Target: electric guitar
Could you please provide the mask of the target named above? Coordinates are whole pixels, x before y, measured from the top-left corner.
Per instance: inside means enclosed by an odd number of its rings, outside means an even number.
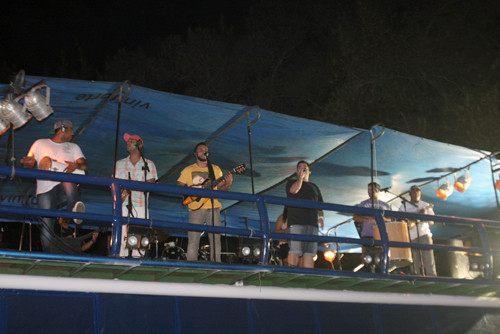
[[[245,172],[246,170],[246,164],[242,164],[235,167],[230,171],[213,182],[210,182],[209,178],[205,179],[201,184],[190,186],[193,187],[200,187],[203,189],[210,189],[210,183],[213,183],[212,184],[212,188],[215,189],[215,188],[220,182],[224,181],[226,176],[230,174],[241,174]],[[187,195],[183,197],[183,201],[182,204],[186,206],[191,203],[197,201],[198,203],[201,199],[201,198],[197,196],[191,196]],[[208,198],[204,198],[204,200],[201,204],[199,208],[200,208],[210,199]]]

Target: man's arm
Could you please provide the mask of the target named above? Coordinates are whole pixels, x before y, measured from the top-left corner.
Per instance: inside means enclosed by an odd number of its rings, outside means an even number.
[[[73,162],[69,161],[65,161],[66,165],[67,163],[67,169],[66,167],[65,172],[71,173],[78,169],[85,171],[85,172],[88,171],[88,166],[85,158],[80,158]]]
[[[276,223],[274,232],[282,233],[286,233],[287,231],[287,222],[284,218],[283,215],[280,215],[277,220]]]
[[[370,216],[362,216],[358,214],[354,214],[353,218],[355,222],[361,223],[370,222],[374,222],[376,221],[374,217]],[[391,220],[391,218],[383,216],[383,220],[386,222],[390,222]]]
[[[300,190],[302,186],[303,182],[303,178],[305,177],[305,173],[303,169],[300,169],[297,173],[297,179],[295,182],[291,184],[289,191],[292,194],[297,194]]]
[[[320,226],[322,230],[324,227],[324,210],[318,210],[318,223]]]
[[[231,173],[228,173],[224,178],[219,184],[217,188],[220,190],[227,191],[229,190],[231,186],[233,181],[233,177]]]
[[[22,158],[21,157],[20,161],[24,168],[34,168],[35,165],[37,161],[36,160],[34,157],[35,156],[26,156]]]

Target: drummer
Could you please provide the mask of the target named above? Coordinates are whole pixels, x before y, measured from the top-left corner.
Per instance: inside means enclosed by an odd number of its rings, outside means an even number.
[[[357,205],[358,207],[379,209],[382,210],[391,210],[391,205],[381,200],[379,200],[380,186],[377,182],[373,182],[368,184],[368,192],[369,198],[363,201]],[[373,239],[374,233],[373,228],[376,224],[375,217],[371,216],[363,216],[358,214],[354,214],[353,218],[356,223],[362,223],[361,231],[360,234],[361,238],[368,238]],[[384,221],[391,221],[391,219],[387,217],[383,217]]]
[[[74,134],[72,121],[66,120],[59,120],[54,124],[53,137],[47,138],[39,139],[33,143],[27,156],[23,157],[20,161],[24,168],[34,168],[36,164],[40,170],[49,170],[53,163],[58,162],[64,166],[62,172],[73,173],[80,170],[80,174],[88,171],[87,163],[80,147],[71,141]],[[63,182],[48,180],[37,179],[37,187],[36,191],[38,204],[38,208],[54,210],[58,208],[60,195],[64,195],[67,203],[67,210],[75,212],[85,212],[85,207],[84,203],[80,201],[80,195],[76,184],[69,182]],[[55,219],[50,217],[43,217],[40,226],[42,248],[44,252],[52,252],[51,244]],[[78,224],[82,222],[81,218],[73,221]]]
[[[428,250],[420,249],[416,249],[412,248],[413,265],[411,269],[413,274],[418,274],[430,276],[437,276],[434,256],[432,248]],[[421,194],[422,194],[420,186],[415,185],[410,188],[410,202],[404,201],[398,210],[400,211],[425,214],[434,216],[433,205],[421,200]],[[411,243],[426,244],[433,244],[432,233],[429,226],[433,224],[433,221],[408,220],[409,235]]]

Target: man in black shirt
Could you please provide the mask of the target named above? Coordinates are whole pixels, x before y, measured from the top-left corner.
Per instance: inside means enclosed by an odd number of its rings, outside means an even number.
[[[323,210],[319,210],[300,207],[288,207],[288,221],[289,233],[296,234],[305,234],[318,235],[318,224],[323,230],[324,224],[324,214]],[[313,183],[309,181],[310,171],[308,162],[300,161],[297,164],[297,180],[290,180],[287,184],[286,189],[287,197],[290,198],[308,200],[319,202],[323,202],[322,196],[318,187]],[[290,240],[290,249],[288,255],[288,262],[289,266],[298,266],[306,268],[314,268],[314,262],[313,258],[317,252],[317,242],[313,242],[294,240]]]

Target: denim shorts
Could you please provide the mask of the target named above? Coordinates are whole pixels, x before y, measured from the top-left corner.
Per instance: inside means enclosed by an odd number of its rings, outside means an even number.
[[[289,240],[290,250],[289,248],[289,253],[296,254],[300,256],[315,256],[317,253],[318,246],[317,242],[304,241],[298,240]],[[289,227],[288,233],[295,234],[314,235],[318,235],[318,226],[302,225],[293,225]]]

